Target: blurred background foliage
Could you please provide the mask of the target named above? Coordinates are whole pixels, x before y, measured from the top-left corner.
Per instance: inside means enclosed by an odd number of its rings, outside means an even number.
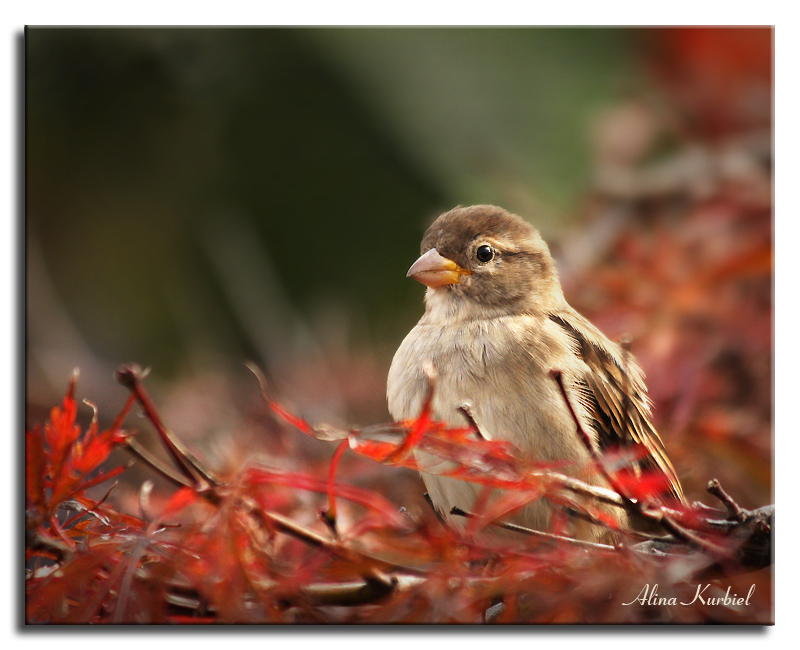
[[[558,257],[568,299],[614,338],[628,334],[650,380],[658,420],[681,467],[699,487],[710,477],[720,436],[743,441],[735,452],[761,486],[754,498],[769,498],[771,487],[771,29],[406,28],[356,29],[31,29],[26,30],[27,417],[36,421],[59,400],[72,368],[81,367],[81,390],[110,418],[125,398],[111,378],[115,366],[131,360],[154,369],[148,384],[170,420],[184,437],[215,436],[258,391],[241,362],[250,359],[264,367],[279,395],[309,419],[363,424],[387,419],[384,379],[394,350],[422,313],[422,287],[404,278],[428,222],[456,204],[494,203],[525,216],[541,230]],[[703,415],[701,384],[708,386],[718,411]],[[709,440],[708,468],[692,453]]]
[[[172,377],[204,363],[228,365],[244,358],[279,366],[313,345],[369,345],[387,365],[392,351],[421,314],[421,290],[403,276],[415,256],[427,220],[457,204],[496,203],[526,215],[551,234],[565,220],[588,176],[587,124],[594,113],[613,98],[620,86],[640,83],[631,49],[632,31],[598,29],[33,29],[26,31],[26,106],[29,363],[31,396],[49,403],[60,394],[65,374],[78,363],[86,374],[93,365],[133,359],[156,368],[159,377]]]

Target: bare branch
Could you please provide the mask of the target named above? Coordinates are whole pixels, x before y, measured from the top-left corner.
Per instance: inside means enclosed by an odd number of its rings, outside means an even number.
[[[128,436],[123,443],[128,450],[154,469],[163,476],[180,487],[194,487],[192,483],[184,477],[177,473],[171,468],[165,465],[145,448],[138,444],[133,437]]]
[[[616,548],[614,546],[586,541],[563,536],[532,529],[512,523],[499,521],[493,521],[490,525],[545,540],[559,542],[605,552],[615,552]],[[469,518],[477,517],[474,513],[462,510],[461,508],[454,507],[450,510],[450,514]]]
[[[741,523],[745,521],[746,516],[744,511],[722,487],[718,479],[715,478],[710,480],[707,486],[707,491],[711,494],[719,499],[724,505],[729,515],[729,519],[734,520]]]
[[[198,492],[221,485],[221,481],[213,475],[163,423],[155,407],[141,382],[146,374],[137,364],[129,364],[120,367],[117,371],[117,380],[132,392],[144,410],[148,418],[155,427],[162,441],[175,462],[185,475],[197,484]]]

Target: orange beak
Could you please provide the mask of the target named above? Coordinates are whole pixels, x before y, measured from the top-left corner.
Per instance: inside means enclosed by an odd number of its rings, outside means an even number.
[[[461,267],[453,261],[440,255],[435,249],[431,249],[418,258],[410,268],[407,275],[429,287],[434,288],[446,285],[459,283],[461,275],[470,275],[471,272]]]

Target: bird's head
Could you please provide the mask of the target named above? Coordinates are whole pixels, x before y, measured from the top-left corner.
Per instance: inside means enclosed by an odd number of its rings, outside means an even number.
[[[429,287],[427,298],[429,304],[445,301],[452,308],[456,305],[464,309],[500,314],[536,311],[548,308],[563,297],[554,263],[547,245],[536,230],[523,219],[496,206],[480,205],[468,207],[458,207],[439,216],[425,233],[421,246],[421,255],[406,274]]]

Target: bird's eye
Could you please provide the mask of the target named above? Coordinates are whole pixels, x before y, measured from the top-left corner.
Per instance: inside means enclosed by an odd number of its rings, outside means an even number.
[[[487,245],[480,245],[476,250],[475,254],[478,261],[482,263],[486,263],[492,260],[494,256],[494,251],[491,246]]]

